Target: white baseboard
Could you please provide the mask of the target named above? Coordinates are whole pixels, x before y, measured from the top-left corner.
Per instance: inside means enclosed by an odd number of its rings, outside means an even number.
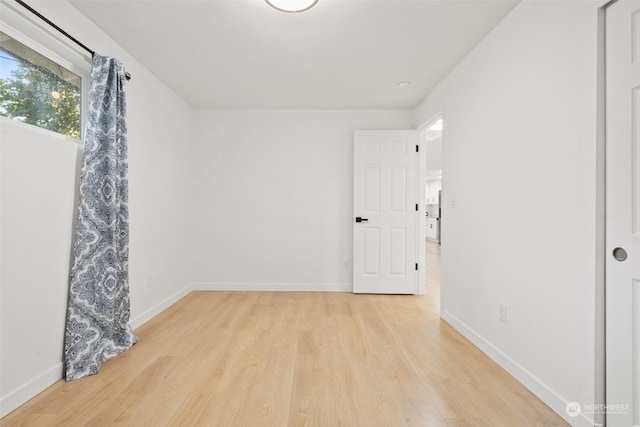
[[[191,286],[186,286],[186,287],[173,294],[154,306],[147,310],[141,314],[130,320],[130,324],[134,330],[141,326],[145,323],[165,310],[169,307],[177,302],[188,294],[191,290]]]
[[[59,380],[63,378],[63,363],[59,363],[16,389],[8,393],[0,398],[0,419],[8,414]],[[188,286],[175,293],[141,314],[130,320],[131,328],[136,329],[175,303],[188,294],[192,289]]]
[[[16,389],[8,393],[0,399],[0,419],[8,414],[62,378],[63,372],[63,363],[57,364]]]
[[[534,394],[561,417],[567,421],[572,427],[594,427],[595,423],[583,413],[575,417],[570,417],[567,413],[566,408],[569,401],[561,397],[549,387],[516,362],[510,358],[464,323],[448,312],[444,311],[441,314],[441,318],[449,324],[461,334],[492,359]]]
[[[314,283],[223,283],[201,282],[192,283],[191,289],[195,291],[261,291],[304,292],[353,292],[353,284]]]

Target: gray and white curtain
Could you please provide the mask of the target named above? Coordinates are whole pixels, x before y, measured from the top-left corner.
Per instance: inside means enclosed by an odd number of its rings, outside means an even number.
[[[137,340],[129,324],[130,308],[128,277],[128,179],[125,83],[125,72],[123,67],[116,59],[95,55],[92,64],[88,119],[85,135],[83,160],[80,184],[80,197],[74,249],[74,259],[71,274],[65,341],[65,368],[67,381],[78,379],[98,372],[102,362],[119,354],[131,347]]]

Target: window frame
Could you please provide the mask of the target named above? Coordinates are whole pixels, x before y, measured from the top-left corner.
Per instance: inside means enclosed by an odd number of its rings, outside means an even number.
[[[83,50],[80,52],[78,47],[65,37],[26,10],[20,10],[17,3],[10,3],[0,0],[3,10],[0,16],[1,31],[10,37],[28,47],[36,52],[79,76],[81,80],[80,123],[80,140],[76,138],[37,126],[29,124],[25,125],[63,136],[79,143],[84,140],[86,124],[86,114],[88,105],[89,79],[91,68],[91,56]],[[16,123],[16,121],[0,115],[1,120]]]

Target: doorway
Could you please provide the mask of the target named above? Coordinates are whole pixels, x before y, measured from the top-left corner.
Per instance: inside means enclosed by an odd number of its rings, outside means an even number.
[[[422,172],[424,189],[421,190],[424,196],[423,206],[424,210],[424,241],[420,243],[424,250],[422,257],[425,266],[423,280],[426,292],[439,292],[440,276],[440,253],[442,238],[442,193],[443,171],[442,138],[444,128],[442,114],[438,114],[418,130],[419,141],[424,151]]]

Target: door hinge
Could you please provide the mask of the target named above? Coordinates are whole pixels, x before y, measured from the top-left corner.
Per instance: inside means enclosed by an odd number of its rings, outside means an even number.
[[[416,152],[419,152],[419,145],[416,145]]]
[[[415,270],[418,271],[418,263],[416,263],[415,266]]]
[[[415,206],[416,210],[417,212],[419,208],[417,202]]]

